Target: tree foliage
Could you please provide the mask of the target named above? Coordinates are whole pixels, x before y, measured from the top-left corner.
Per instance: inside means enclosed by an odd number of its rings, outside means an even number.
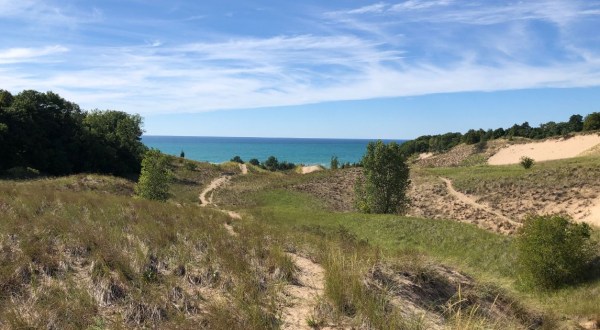
[[[0,163],[0,172],[14,167],[33,168],[45,174],[59,175],[82,172],[94,172],[115,174],[123,176],[139,173],[142,155],[146,149],[141,142],[142,120],[140,116],[117,111],[99,111],[83,112],[77,104],[68,101],[53,92],[42,93],[32,90],[26,90],[15,96],[4,90],[0,90]]]
[[[526,219],[523,226],[520,230],[516,240],[518,255],[519,274],[524,283],[535,288],[551,289],[582,280],[597,253],[597,244],[591,240],[591,227],[585,223],[578,224],[572,221],[569,217],[561,215],[544,215],[542,216],[531,216]]]
[[[270,156],[262,163],[261,167],[270,171],[278,171],[276,170],[283,171],[290,170],[296,167],[297,166],[293,163],[285,161],[281,162],[274,156]]]
[[[400,147],[397,143],[393,142],[386,145],[381,140],[368,143],[366,152],[361,161],[363,168],[364,178],[358,181],[355,188],[357,208],[361,211],[367,213],[404,213],[408,206],[409,201],[406,195],[406,191],[410,184],[409,173],[409,168],[403,155]]]
[[[244,163],[243,159],[239,156],[237,155],[235,156],[229,161],[234,162],[241,164],[245,164]]]
[[[586,131],[596,130],[600,130],[600,112],[595,112],[586,116],[584,121],[583,124],[583,130]]]
[[[333,170],[337,170],[339,166],[339,161],[337,156],[332,156],[331,158],[330,165],[330,169]]]
[[[477,145],[479,151],[483,151],[481,147],[488,141],[503,138],[511,139],[514,137],[521,137],[535,139],[542,139],[557,136],[562,136],[577,132],[600,129],[600,113],[592,113],[583,120],[582,115],[572,115],[567,122],[549,122],[540,124],[538,127],[533,127],[527,122],[520,124],[515,124],[511,127],[506,129],[502,128],[484,130],[482,129],[474,129],[468,130],[465,134],[457,133],[447,133],[439,135],[425,135],[403,143],[401,147],[402,152],[406,157],[416,153],[435,152],[444,152],[456,146],[461,143],[472,145]]]
[[[141,164],[142,167],[140,176],[138,182],[135,187],[135,194],[146,199],[164,201],[169,197],[169,186],[172,176],[168,166],[169,164],[169,160],[167,156],[154,149],[151,149],[146,152]]]

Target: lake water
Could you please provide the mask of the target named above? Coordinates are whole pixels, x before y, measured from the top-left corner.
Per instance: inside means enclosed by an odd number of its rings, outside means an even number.
[[[258,138],[236,137],[193,137],[171,136],[142,136],[142,142],[149,147],[158,149],[164,153],[178,156],[183,150],[187,159],[217,163],[228,161],[237,154],[245,161],[255,158],[262,162],[272,155],[280,161],[286,161],[298,164],[329,166],[331,157],[336,155],[341,163],[350,162],[358,162],[365,152],[367,144],[374,140],[352,139],[315,139],[293,138]],[[395,142],[402,143],[403,139]],[[392,140],[383,140],[387,143]]]

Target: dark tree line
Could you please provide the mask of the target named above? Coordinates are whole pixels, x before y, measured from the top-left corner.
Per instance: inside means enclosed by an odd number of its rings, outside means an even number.
[[[142,127],[142,118],[138,115],[131,115],[123,112],[110,110],[104,111],[82,111],[78,105],[64,99],[54,92],[43,93],[32,90],[26,90],[14,96],[6,90],[0,90],[0,173],[15,167],[29,167],[50,175],[61,175],[84,172],[104,173],[125,176],[139,173],[142,157],[147,148],[141,143]]]
[[[520,125],[516,124],[509,128],[502,128],[485,130],[481,129],[477,130],[471,129],[464,134],[451,132],[438,135],[429,135],[421,136],[413,140],[405,142],[401,145],[401,149],[404,155],[427,152],[444,152],[462,143],[483,145],[488,141],[501,138],[511,139],[514,137],[521,137],[533,139],[542,139],[557,136],[564,136],[569,134],[578,132],[600,130],[600,112],[595,112],[586,116],[585,118],[580,115],[572,115],[567,122],[549,122],[541,124],[537,127],[531,127],[529,123],[525,122]]]
[[[265,161],[261,163],[258,159],[254,158],[249,160],[248,163],[252,165],[257,166],[270,171],[284,171],[293,169],[297,166],[293,163],[285,161],[280,162],[275,156],[270,156]],[[235,156],[229,161],[236,162],[242,164],[244,163],[240,156]]]

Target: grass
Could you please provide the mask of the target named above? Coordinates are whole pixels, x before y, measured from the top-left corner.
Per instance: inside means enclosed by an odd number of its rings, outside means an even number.
[[[422,219],[389,215],[369,215],[354,213],[338,213],[327,211],[323,202],[308,195],[283,189],[287,184],[280,178],[269,188],[265,178],[247,178],[240,186],[250,186],[252,180],[263,187],[251,198],[247,198],[253,217],[270,226],[272,231],[297,245],[309,245],[308,250],[319,256],[328,269],[339,274],[331,264],[325,251],[331,252],[335,248],[322,242],[336,242],[337,246],[359,246],[363,244],[378,252],[369,252],[370,256],[361,257],[365,265],[374,265],[374,254],[379,254],[378,258],[391,259],[406,256],[423,255],[425,259],[452,265],[474,276],[481,282],[498,286],[534,310],[543,310],[550,325],[555,318],[574,320],[598,317],[600,310],[600,277],[586,283],[551,292],[531,292],[521,288],[515,272],[515,249],[511,237],[492,233],[470,225],[453,221]],[[585,159],[540,163],[527,172],[519,166],[478,166],[469,168],[435,169],[421,169],[427,173],[420,175],[434,175],[447,176],[460,182],[493,181],[503,178],[518,181],[528,176],[545,176],[549,173],[561,173],[572,167],[583,176],[588,169],[593,171],[598,167],[593,159]],[[339,312],[342,305],[339,293],[328,294]],[[293,184],[306,179],[290,178],[288,183]],[[599,231],[594,231],[594,238],[600,238]],[[342,275],[329,277],[329,282]],[[560,176],[558,180],[571,180]],[[469,314],[462,311],[462,318]],[[341,283],[353,283],[348,279]],[[239,192],[238,197],[245,195]]]
[[[275,329],[280,327],[280,309],[283,285],[296,282],[298,268],[286,253],[291,252],[309,256],[325,268],[325,295],[305,323],[314,327],[333,325],[379,329],[427,329],[432,321],[422,314],[407,314],[397,294],[398,283],[382,281],[383,286],[374,285],[376,269],[386,269],[390,274],[411,279],[417,287],[433,284],[445,287],[448,281],[439,275],[443,263],[474,277],[472,285],[440,304],[430,306],[429,312],[441,314],[446,326],[452,328],[519,328],[542,313],[545,326],[573,326],[577,320],[600,317],[600,279],[550,292],[525,291],[519,287],[515,272],[515,251],[511,237],[494,234],[471,225],[451,221],[328,211],[325,201],[293,190],[292,186],[332,176],[330,170],[307,175],[264,171],[249,165],[249,175],[233,177],[230,184],[214,193],[220,207],[242,211],[245,219],[233,221],[220,211],[198,207],[198,193],[214,178],[225,172],[240,172],[237,164],[216,165],[173,159],[175,179],[171,187],[171,198],[166,204],[132,198],[133,182],[105,176],[85,175],[24,181],[0,181],[0,328],[50,327],[72,329],[137,328],[214,328]],[[545,189],[578,183],[594,186],[599,172],[596,157],[538,163],[527,172],[519,166],[481,166],[419,169],[414,171],[419,178],[450,177],[461,191],[477,191],[498,183],[514,185],[533,183]],[[496,296],[503,311],[510,311],[509,316],[498,319],[486,311],[494,306]],[[232,237],[222,226],[230,222],[239,236]]]
[[[487,189],[491,186],[516,185],[523,187],[533,187],[546,188],[555,190],[564,186],[589,185],[600,185],[600,173],[599,158],[595,156],[588,156],[561,160],[538,162],[530,169],[524,169],[520,164],[496,166],[483,165],[468,167],[436,168],[423,168],[417,170],[420,175],[448,177],[452,179],[456,188],[462,191],[475,193]]]
[[[282,256],[282,247],[275,245],[261,226],[246,228],[241,238],[232,239],[221,225],[230,219],[221,212],[200,208],[195,205],[179,205],[141,200],[99,191],[96,183],[77,192],[60,189],[80,182],[80,176],[23,182],[3,181],[0,185],[0,328],[45,327],[78,329],[103,325],[107,328],[124,327],[188,327],[194,324],[204,324],[210,328],[276,328],[277,311],[274,303],[280,282],[294,276],[288,259]],[[93,176],[102,182],[110,182],[113,178]],[[115,179],[115,186],[123,183]]]

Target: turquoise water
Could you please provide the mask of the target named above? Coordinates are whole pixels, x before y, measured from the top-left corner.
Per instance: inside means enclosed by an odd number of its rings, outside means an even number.
[[[246,161],[255,158],[262,162],[272,155],[280,161],[286,161],[298,164],[329,166],[331,157],[336,155],[341,163],[350,162],[359,162],[366,149],[366,145],[373,140],[343,139],[309,139],[287,138],[257,138],[235,137],[192,137],[170,136],[142,136],[142,142],[149,147],[159,149],[164,153],[179,156],[181,151],[185,151],[185,157],[189,159],[219,163],[227,161],[237,155]],[[387,143],[391,140],[383,140]],[[398,140],[399,144],[404,141]]]

